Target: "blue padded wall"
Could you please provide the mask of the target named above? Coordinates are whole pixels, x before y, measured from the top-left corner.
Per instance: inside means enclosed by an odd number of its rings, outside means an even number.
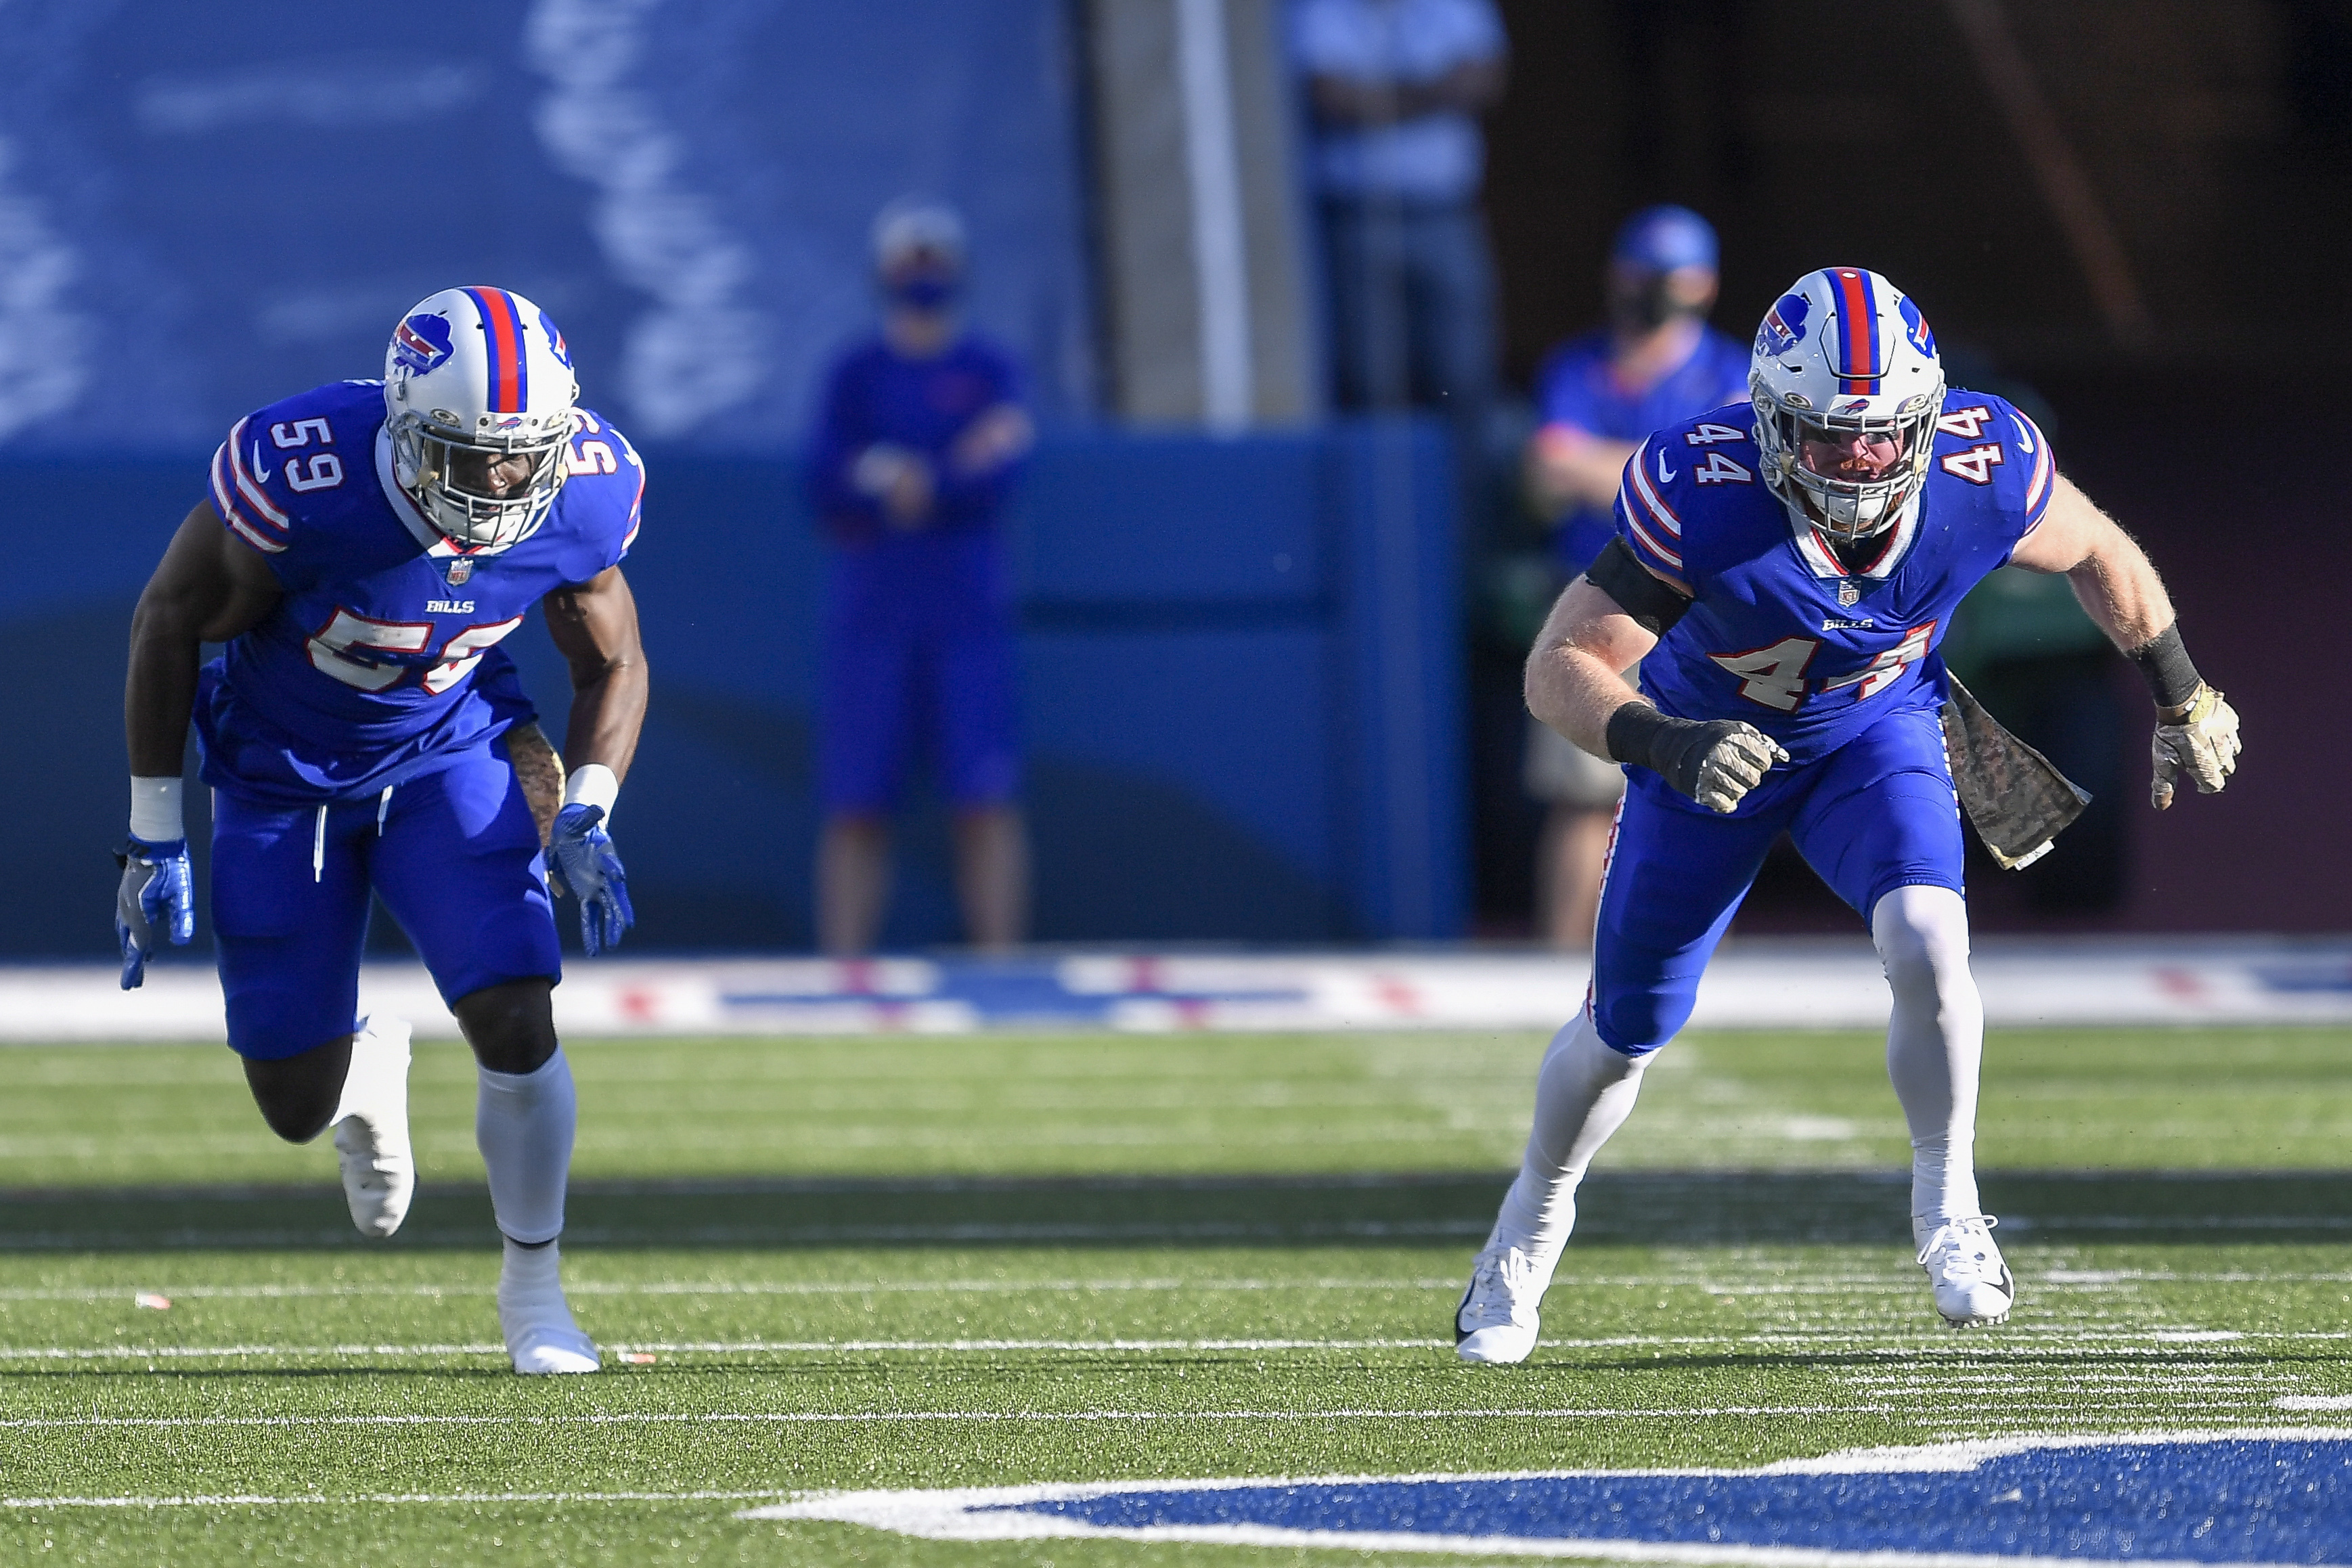
[[[1097,433],[1060,436],[1042,448],[1017,507],[1013,545],[1021,564],[1030,789],[1038,859],[1037,936],[1045,940],[1242,939],[1292,942],[1457,934],[1464,899],[1451,497],[1444,442],[1433,428],[1400,426],[1236,440]],[[642,914],[641,949],[806,947],[815,814],[811,730],[822,554],[793,464],[657,450],[648,454],[647,522],[626,568],[642,611],[656,689],[648,728],[616,822]],[[121,831],[121,676],[131,604],[173,526],[199,495],[203,459],[175,462],[0,464],[0,508],[13,517],[71,517],[91,547],[0,579],[0,654],[39,677],[0,685],[0,730],[26,759],[6,831],[11,896],[0,904],[0,956],[103,953],[110,871],[101,852]],[[889,940],[902,946],[954,938],[941,814],[918,799],[911,814]],[[562,667],[536,623],[509,642],[554,734],[567,696]]]

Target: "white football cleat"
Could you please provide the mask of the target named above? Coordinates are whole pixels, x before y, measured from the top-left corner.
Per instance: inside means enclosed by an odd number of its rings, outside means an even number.
[[[1998,1221],[1989,1215],[1947,1218],[1928,1229],[1928,1221],[1915,1222],[1915,1232],[1927,1230],[1916,1260],[1928,1275],[1937,1310],[1948,1324],[1956,1328],[1991,1326],[2006,1322],[2017,1295],[2012,1276],[1990,1232]]]
[[[501,1330],[518,1375],[554,1375],[596,1373],[602,1367],[594,1343],[577,1326],[561,1286],[558,1245],[527,1248],[509,1239],[506,1242],[497,1298]]]
[[[347,1202],[353,1223],[362,1236],[387,1239],[400,1228],[414,1197],[415,1176],[406,1109],[407,1076],[411,1061],[410,1027],[399,1019],[370,1017],[355,1036],[334,1134]]]
[[[1524,1250],[1498,1242],[1483,1250],[1475,1260],[1472,1278],[1455,1313],[1456,1354],[1466,1364],[1509,1364],[1524,1361],[1536,1344],[1539,1328],[1538,1305],[1549,1278]]]

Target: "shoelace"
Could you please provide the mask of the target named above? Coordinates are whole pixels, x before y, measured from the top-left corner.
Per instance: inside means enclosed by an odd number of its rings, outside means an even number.
[[[1951,1218],[1933,1231],[1915,1260],[1926,1268],[1934,1258],[1947,1281],[1980,1280],[1998,1281],[2000,1270],[1989,1232],[2000,1223],[1994,1216],[1978,1216]],[[1974,1245],[1981,1239],[1983,1248]]]
[[[1533,1283],[1534,1264],[1526,1254],[1514,1247],[1482,1253],[1475,1262],[1469,1298],[1459,1315],[1462,1322],[1474,1328],[1515,1323],[1518,1299]]]

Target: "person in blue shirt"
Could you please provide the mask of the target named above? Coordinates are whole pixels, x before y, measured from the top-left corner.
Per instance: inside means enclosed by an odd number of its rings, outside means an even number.
[[[871,950],[887,913],[890,826],[912,752],[926,750],[952,812],[958,889],[970,940],[979,947],[1003,948],[1023,939],[1028,910],[1028,851],[1022,810],[1016,636],[1001,516],[1034,434],[1012,351],[966,327],[960,308],[967,248],[961,217],[941,203],[908,198],[885,208],[874,226],[875,260],[885,308],[879,331],[845,350],[828,373],[806,462],[812,503],[829,544],[824,593],[817,922],[821,948],[843,956]]]
[[[1290,14],[1290,47],[1315,122],[1308,172],[1322,219],[1334,398],[1341,409],[1440,408],[1474,429],[1494,396],[1496,356],[1494,268],[1478,202],[1486,152],[1477,117],[1501,98],[1507,74],[1507,41],[1493,0],[1300,0]]]
[[[579,900],[586,952],[615,945],[634,916],[606,827],[636,746],[649,690],[635,610],[619,564],[639,536],[645,468],[621,431],[581,405],[563,335],[532,301],[501,288],[467,287],[428,296],[394,327],[383,381],[336,382],[270,404],[238,422],[212,460],[210,495],[184,519],[137,604],[124,702],[132,788],[115,916],[125,989],[139,986],[158,941],[191,939],[194,888],[181,804],[181,760],[193,718],[213,804],[211,914],[229,1040],[265,1120],[282,1138],[304,1143],[332,1125],[351,1218],[365,1235],[389,1238],[404,1222],[415,1186],[406,1101],[410,1029],[395,1018],[357,1016],[359,968],[373,901],[380,897],[415,945],[479,1064],[476,1130],[503,1249],[497,1312],[517,1373],[593,1373],[600,1359],[566,1304],[557,1257],[576,1113],[572,1079],[553,1027],[551,994],[562,973],[549,871]],[[570,667],[569,779],[546,745],[504,643],[538,608]],[[226,643],[222,657],[198,668],[202,643]]]
[[[1552,554],[1564,580],[1582,572],[1614,534],[1611,507],[1627,458],[1651,431],[1745,397],[1748,351],[1706,322],[1717,293],[1717,240],[1706,220],[1685,207],[1659,204],[1633,214],[1616,234],[1605,281],[1609,323],[1554,348],[1537,372],[1539,425],[1527,445],[1524,476],[1532,506],[1552,527]],[[1549,803],[1538,856],[1538,925],[1547,941],[1562,948],[1583,948],[1591,942],[1610,824],[1623,787],[1622,772],[1580,750],[1545,726],[1530,721],[1526,739],[1525,780],[1530,796]]]
[[[1469,1363],[1517,1363],[1536,1345],[1539,1304],[1575,1220],[1578,1186],[1595,1155],[1631,1113],[1646,1065],[1691,1017],[1701,976],[1771,845],[1783,832],[1869,929],[1891,989],[1886,1069],[1911,1136],[1911,1232],[1937,1316],[1958,1327],[2006,1321],[2017,1290],[1982,1208],[1973,1160],[1984,1010],[1970,972],[1958,776],[1979,801],[2000,788],[2011,760],[1981,733],[1948,742],[1942,716],[1954,693],[1938,650],[1959,600],[2002,565],[2065,577],[2084,610],[2146,677],[2155,709],[2150,804],[2168,810],[2184,778],[2205,794],[2225,788],[2242,747],[2237,714],[2197,672],[2158,572],[2136,543],[2060,472],[2047,439],[2026,413],[1993,394],[1948,385],[1929,326],[1916,303],[1875,272],[1833,266],[1799,279],[1762,318],[1750,354],[1750,401],[1701,413],[1650,434],[1624,466],[1615,509],[1619,533],[1555,604],[1526,666],[1530,712],[1630,776],[1609,855],[1587,1000],[1544,1055],[1524,1160],[1455,1314],[1457,1354]]]

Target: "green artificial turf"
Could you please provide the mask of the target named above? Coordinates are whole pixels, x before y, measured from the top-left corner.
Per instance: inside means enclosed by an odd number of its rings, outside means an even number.
[[[2310,1423],[2310,1401],[2352,1397],[2352,1181],[2335,1171],[2352,1106],[2346,1030],[1998,1033],[1989,1044],[1980,1160],[2022,1295],[2010,1326],[1962,1335],[1938,1327],[1909,1252],[1902,1128],[1871,1036],[1710,1035],[1675,1046],[1581,1197],[1580,1232],[1546,1306],[1546,1343],[1519,1369],[1465,1369],[1451,1357],[1448,1315],[1517,1151],[1540,1039],[1533,1036],[1036,1037],[574,1043],[583,1126],[565,1265],[580,1319],[609,1354],[597,1378],[517,1380],[495,1343],[495,1249],[470,1135],[471,1071],[457,1047],[420,1047],[415,1107],[427,1186],[400,1238],[363,1244],[344,1220],[329,1148],[282,1149],[263,1132],[225,1051],[147,1045],[0,1051],[0,1562],[1266,1564],[1341,1555],[1109,1542],[924,1542],[841,1525],[741,1520],[737,1511],[794,1490],[1095,1479],[1725,1464],[1983,1435]]]

